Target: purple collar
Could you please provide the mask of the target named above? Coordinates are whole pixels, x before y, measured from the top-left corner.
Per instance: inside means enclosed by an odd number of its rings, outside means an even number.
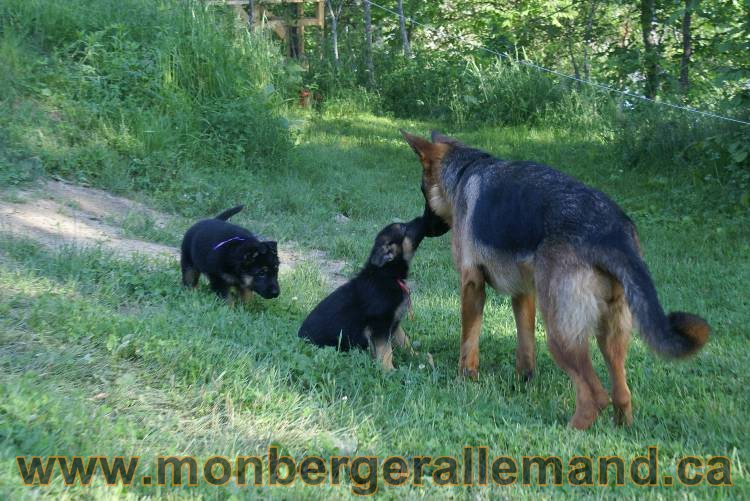
[[[213,248],[214,251],[217,250],[224,245],[230,242],[235,241],[243,241],[247,239],[240,237],[236,236],[229,239],[223,241],[215,245]]]

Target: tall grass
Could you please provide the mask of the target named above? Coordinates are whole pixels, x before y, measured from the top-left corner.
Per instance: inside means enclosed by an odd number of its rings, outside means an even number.
[[[546,110],[558,106],[567,90],[550,80],[538,78],[536,74],[515,62],[498,60],[484,66],[474,58],[459,59],[430,57],[425,55],[408,61],[380,79],[385,106],[400,116],[416,115],[450,122],[460,127],[467,126],[473,122],[489,124],[519,124],[536,122]]]
[[[0,6],[0,59],[7,63],[0,79],[4,112],[0,113],[0,125],[15,156],[40,158],[48,171],[81,180],[108,180],[122,184],[157,184],[166,176],[173,176],[187,168],[252,168],[282,157],[291,146],[286,123],[279,113],[284,87],[284,59],[266,35],[248,33],[225,8],[209,8],[202,2],[183,0],[119,0],[48,2],[40,0],[5,0]],[[24,102],[24,109],[14,109],[13,101]]]
[[[344,59],[337,67],[325,60],[312,63],[308,76],[323,93],[336,99],[343,94],[347,95],[346,102],[375,103],[370,112],[390,114],[402,118],[437,120],[454,129],[475,130],[490,126],[503,125],[548,126],[572,132],[585,131],[612,144],[626,167],[639,170],[648,175],[658,176],[668,169],[680,169],[692,175],[724,183],[727,190],[727,205],[742,209],[750,207],[750,127],[703,117],[697,114],[609,94],[567,80],[543,73],[513,60],[475,57],[414,47],[415,57],[408,59],[382,48],[376,52],[377,88],[363,91],[364,80],[356,62]],[[720,114],[750,120],[750,88],[728,102],[704,104]],[[667,95],[664,100],[680,103],[681,95]],[[369,99],[352,99],[351,94],[365,94]]]

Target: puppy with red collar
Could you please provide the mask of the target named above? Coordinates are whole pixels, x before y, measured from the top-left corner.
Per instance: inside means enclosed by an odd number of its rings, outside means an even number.
[[[428,229],[422,216],[407,223],[394,223],[381,230],[377,236],[369,257],[363,269],[351,280],[337,289],[316,306],[303,323],[298,333],[299,337],[307,339],[319,346],[333,346],[343,351],[353,348],[370,349],[372,354],[382,365],[385,370],[393,370],[392,353],[392,342],[401,347],[409,347],[409,339],[399,325],[404,313],[410,306],[410,293],[405,281],[408,275],[410,262]]]

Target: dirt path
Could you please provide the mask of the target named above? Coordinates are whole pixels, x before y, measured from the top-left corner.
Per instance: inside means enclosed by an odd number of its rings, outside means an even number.
[[[123,234],[121,223],[131,214],[145,215],[158,228],[164,228],[173,218],[167,214],[156,211],[132,200],[115,196],[101,190],[78,186],[58,181],[47,181],[37,189],[15,193],[10,200],[0,199],[0,231],[32,239],[52,249],[63,246],[100,247],[125,258],[153,256],[176,260],[180,257],[178,248],[130,237]],[[334,287],[346,280],[342,273],[345,262],[328,259],[322,251],[306,251],[293,244],[283,244],[278,250],[282,271],[293,269],[304,261],[313,262]]]

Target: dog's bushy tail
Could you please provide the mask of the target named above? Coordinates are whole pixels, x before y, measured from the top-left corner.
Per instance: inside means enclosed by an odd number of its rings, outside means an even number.
[[[244,209],[244,205],[239,205],[235,207],[227,210],[221,213],[214,218],[216,219],[225,221],[227,220],[234,215],[238,213],[242,210]]]
[[[612,274],[623,286],[626,299],[638,325],[641,336],[651,349],[663,356],[670,358],[686,357],[700,350],[708,340],[710,333],[710,326],[704,319],[691,313],[675,312],[666,315],[658,299],[657,293],[646,265],[634,248],[624,248],[632,246],[623,246],[623,248],[599,248],[592,252],[591,257],[594,264]]]

